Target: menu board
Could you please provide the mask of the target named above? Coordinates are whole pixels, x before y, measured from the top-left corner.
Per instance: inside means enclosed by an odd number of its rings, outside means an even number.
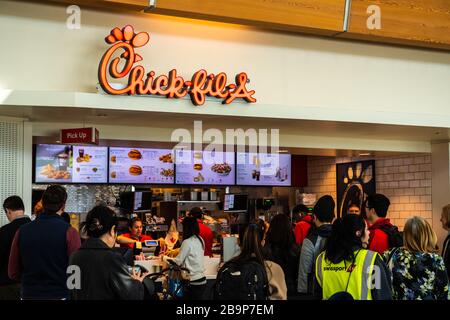
[[[35,181],[38,183],[107,183],[107,163],[108,151],[107,147],[58,145],[48,144],[40,144],[36,146],[35,173]]]
[[[109,183],[141,183],[164,184],[174,184],[174,165],[172,151],[171,149],[130,148],[110,147],[109,166]]]
[[[235,185],[235,152],[221,152],[213,150],[207,151],[176,150],[176,184],[219,185]]]
[[[291,186],[291,154],[242,153],[237,153],[237,164],[236,168],[237,172],[237,185],[243,185],[268,186]]]

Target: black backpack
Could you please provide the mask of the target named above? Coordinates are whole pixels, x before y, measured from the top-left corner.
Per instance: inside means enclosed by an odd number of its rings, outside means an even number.
[[[403,246],[403,238],[402,234],[395,225],[383,225],[380,229],[388,235],[389,247],[389,249],[401,247]]]
[[[255,261],[251,261],[240,263],[233,261],[229,261],[218,272],[214,292],[214,298],[218,300],[267,300],[269,296],[268,281],[266,270],[261,264]]]

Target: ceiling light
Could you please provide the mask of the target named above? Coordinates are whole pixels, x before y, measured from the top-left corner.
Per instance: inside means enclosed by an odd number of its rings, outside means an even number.
[[[369,156],[372,154],[370,153],[359,153],[359,156]]]

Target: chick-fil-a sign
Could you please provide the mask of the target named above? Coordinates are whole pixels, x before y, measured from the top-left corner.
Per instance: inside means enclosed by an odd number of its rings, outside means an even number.
[[[145,32],[135,33],[132,26],[128,25],[121,29],[115,27],[105,39],[107,43],[112,45],[105,53],[101,59],[98,71],[99,83],[105,92],[112,95],[160,95],[169,98],[182,98],[189,94],[193,104],[197,106],[203,105],[207,96],[215,97],[221,99],[223,104],[229,104],[239,97],[250,103],[256,102],[254,90],[249,91],[246,87],[248,80],[247,74],[243,72],[235,76],[235,83],[227,84],[227,75],[222,72],[215,75],[209,74],[203,69],[195,72],[191,80],[187,81],[182,77],[178,75],[176,69],[171,70],[167,75],[156,76],[154,70],[147,73],[141,65],[133,66],[144,58],[135,52],[135,48],[141,47],[147,44],[150,39],[149,34]],[[119,89],[113,88],[108,79],[108,74],[113,78],[120,79],[128,77],[128,84],[125,88]],[[125,59],[123,67],[119,67],[120,59]],[[116,55],[123,50],[120,58]]]

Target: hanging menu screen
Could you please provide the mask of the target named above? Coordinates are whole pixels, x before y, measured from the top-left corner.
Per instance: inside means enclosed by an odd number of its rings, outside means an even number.
[[[221,185],[235,185],[235,154],[234,152],[204,151],[180,150],[176,150],[176,184]]]
[[[110,147],[109,162],[109,182],[111,183],[164,184],[174,184],[174,164],[172,150],[168,149],[131,148]]]
[[[237,172],[237,185],[266,186],[291,186],[291,154],[284,154],[244,153],[237,153],[237,164],[236,168]]]
[[[78,146],[47,144],[38,144],[36,147],[35,170],[35,182],[40,183],[107,183],[107,168],[108,148],[95,146]]]

